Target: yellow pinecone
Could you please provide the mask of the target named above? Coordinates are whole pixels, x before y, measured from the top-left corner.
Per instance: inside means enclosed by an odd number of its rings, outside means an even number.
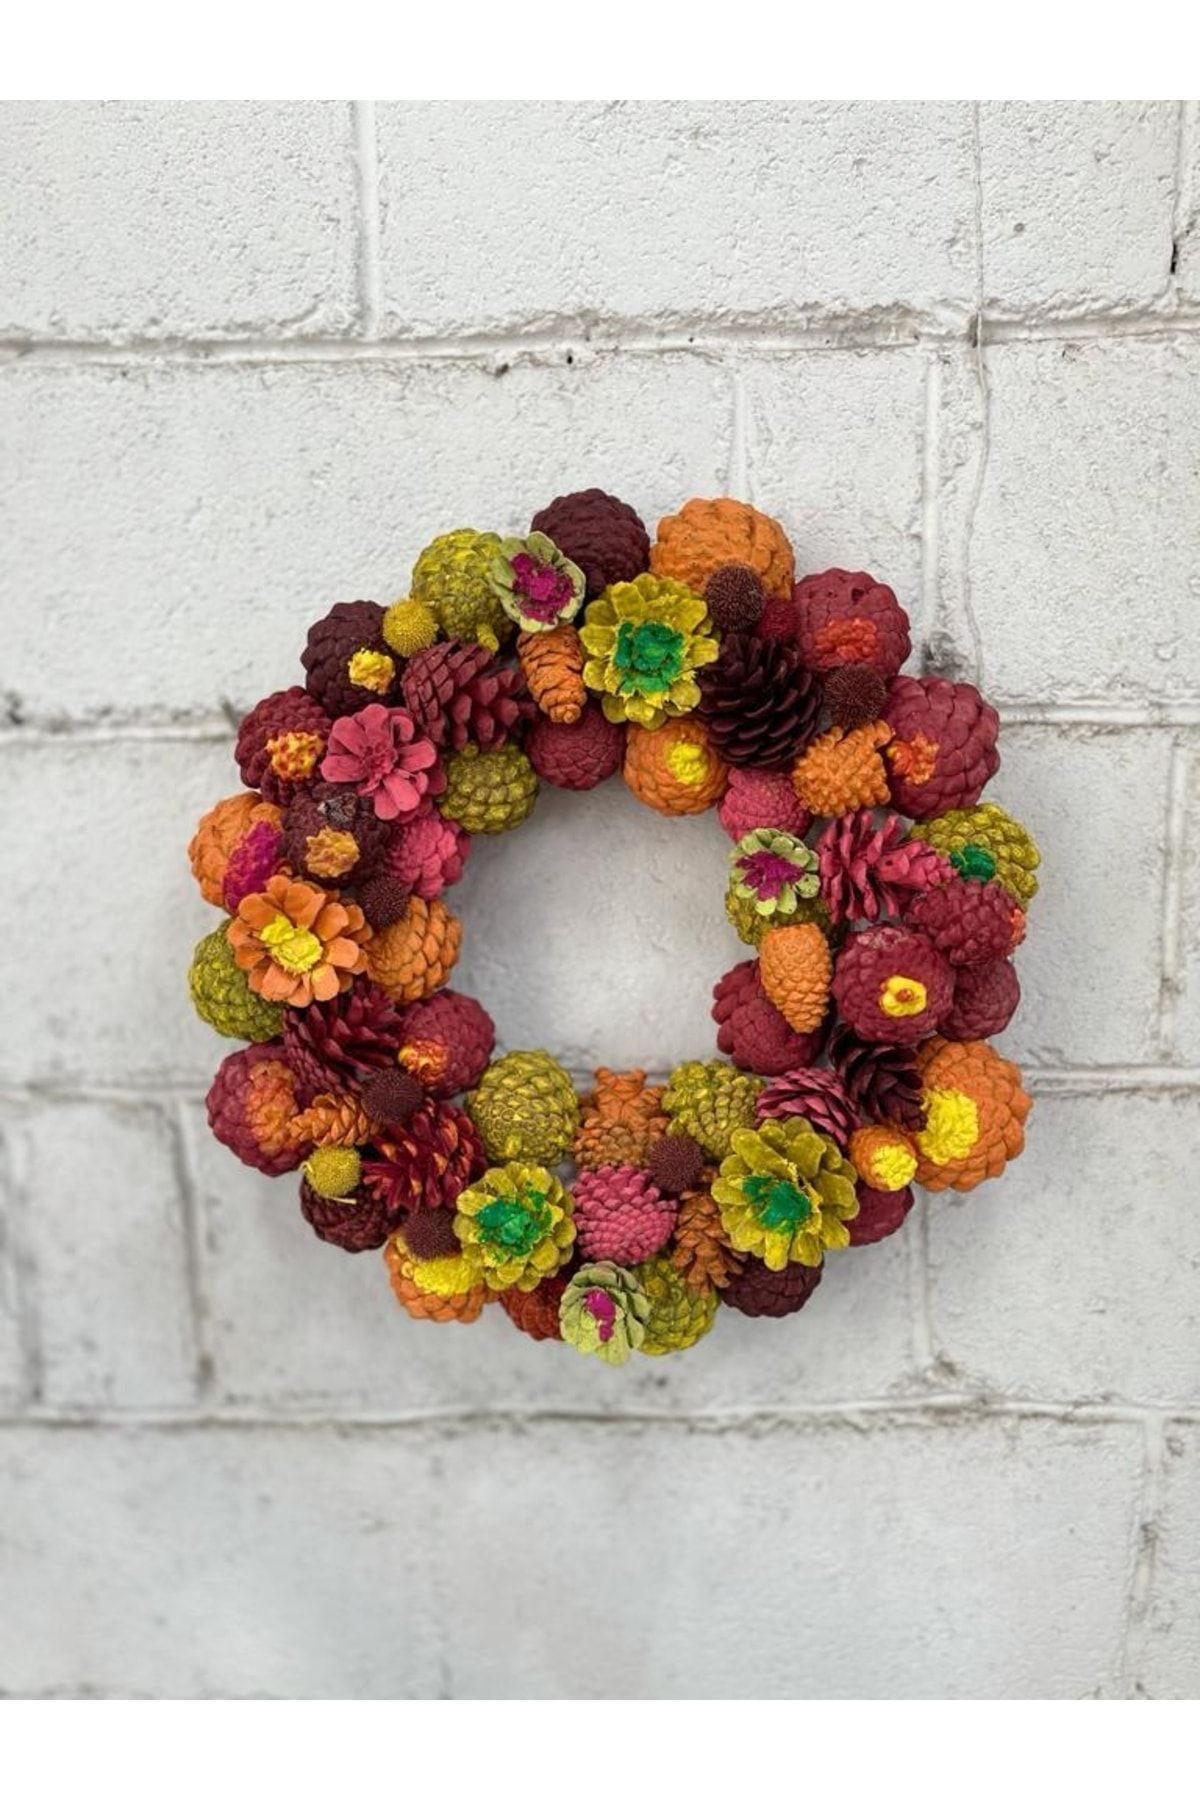
[[[530,815],[537,796],[539,781],[527,756],[513,743],[491,751],[481,751],[477,745],[470,742],[446,760],[447,788],[437,803],[443,815],[473,834],[497,834],[517,827]]]
[[[650,1304],[650,1312],[645,1324],[645,1334],[639,1349],[647,1355],[664,1355],[690,1348],[712,1328],[719,1299],[714,1288],[698,1289],[690,1286],[665,1255],[658,1255],[638,1265],[633,1272]]]
[[[414,567],[411,582],[411,598],[429,605],[444,636],[497,650],[513,632],[513,622],[507,617],[490,580],[491,564],[501,548],[501,539],[494,533],[462,528],[440,535],[421,552]]]
[[[499,1164],[518,1160],[553,1166],[568,1154],[579,1122],[578,1102],[571,1080],[559,1063],[544,1050],[510,1052],[490,1064],[477,1087],[466,1097],[466,1109],[479,1132],[490,1163]]]
[[[1030,833],[999,806],[990,802],[951,811],[910,828],[909,836],[925,842],[949,858],[961,875],[969,879],[995,880],[1008,890],[1022,907],[1027,907],[1039,887],[1034,871],[1042,860]]]
[[[677,1066],[671,1073],[662,1100],[663,1109],[672,1119],[671,1131],[692,1136],[712,1160],[719,1161],[728,1153],[734,1130],[755,1128],[755,1101],[763,1086],[762,1080],[734,1068],[731,1064],[715,1059],[708,1062],[690,1061]]]

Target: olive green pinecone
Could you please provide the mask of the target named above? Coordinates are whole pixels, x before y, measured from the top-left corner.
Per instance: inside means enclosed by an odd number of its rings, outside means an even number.
[[[446,764],[447,787],[437,803],[443,815],[473,834],[497,834],[517,827],[530,815],[537,796],[539,782],[528,757],[512,742],[492,751],[483,751],[470,742],[449,757]]]
[[[739,1071],[730,1064],[716,1059],[708,1062],[689,1061],[677,1066],[671,1073],[662,1100],[663,1110],[671,1117],[671,1134],[688,1134],[696,1140],[711,1159],[719,1162],[729,1151],[733,1131],[756,1127],[755,1101],[764,1084],[760,1078]]]
[[[718,1308],[718,1295],[713,1287],[697,1289],[688,1284],[666,1255],[659,1255],[635,1267],[634,1273],[651,1305],[640,1350],[647,1355],[663,1355],[690,1348],[711,1329]]]
[[[501,539],[494,533],[462,528],[440,535],[421,552],[413,569],[410,591],[411,598],[427,604],[433,612],[443,636],[497,650],[511,635],[514,627],[491,583],[491,567],[501,547]]]
[[[257,1043],[269,1041],[282,1035],[284,1007],[263,999],[251,990],[247,976],[237,965],[227,934],[227,927],[220,927],[200,940],[195,949],[188,976],[192,1000],[198,1014],[221,1035]]]
[[[491,1063],[476,1088],[466,1097],[466,1110],[478,1130],[490,1163],[499,1164],[518,1160],[552,1166],[567,1156],[579,1123],[579,1105],[571,1079],[558,1062],[544,1050],[510,1052]]]

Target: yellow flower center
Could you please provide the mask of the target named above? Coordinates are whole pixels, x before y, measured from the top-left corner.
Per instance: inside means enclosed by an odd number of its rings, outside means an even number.
[[[278,914],[258,935],[275,963],[290,973],[303,974],[320,962],[322,951],[321,941],[315,934],[296,925],[282,913]]]
[[[924,983],[896,974],[883,983],[880,992],[879,1003],[882,1010],[891,1017],[908,1017],[923,1012],[927,1004],[927,992]]]
[[[391,656],[381,651],[361,649],[349,659],[348,673],[351,683],[378,694],[386,693],[392,683],[395,673],[395,664]]]
[[[323,740],[315,734],[306,732],[288,732],[268,740],[266,746],[274,773],[284,779],[300,780],[311,773],[324,748]]]
[[[897,1143],[881,1147],[871,1159],[870,1170],[873,1185],[882,1191],[895,1192],[908,1185],[916,1171],[917,1163],[916,1155],[905,1145]]]
[[[978,1108],[974,1100],[961,1090],[935,1089],[925,1093],[927,1126],[916,1138],[922,1154],[931,1163],[942,1165],[958,1160],[969,1154],[979,1138]]]
[[[307,837],[305,843],[305,862],[309,872],[324,879],[336,879],[348,873],[358,860],[358,845],[353,835],[330,827],[324,827],[316,833]]]
[[[708,754],[704,746],[681,739],[668,749],[665,756],[667,766],[676,781],[685,786],[699,785],[706,777],[708,772]]]

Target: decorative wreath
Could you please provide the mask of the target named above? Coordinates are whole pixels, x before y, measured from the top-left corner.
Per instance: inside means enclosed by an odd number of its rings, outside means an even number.
[[[189,983],[197,1011],[222,1035],[247,1042],[222,1061],[206,1103],[213,1134],[247,1164],[274,1176],[300,1170],[300,1211],[320,1238],[344,1251],[382,1250],[397,1300],[416,1319],[471,1322],[494,1300],[521,1331],[612,1362],[688,1349],[708,1332],[723,1305],[757,1318],[797,1312],[820,1283],[827,1255],[892,1234],[913,1206],[913,1188],[970,1190],[1020,1153],[1029,1102],[1016,1067],[986,1042],[1010,1023],[1020,995],[1011,955],[1023,937],[1039,856],[1027,830],[981,794],[999,765],[997,715],[971,684],[899,673],[910,651],[909,622],[892,589],[865,573],[833,569],[795,582],[793,550],[778,523],[736,499],[694,499],[660,523],[654,544],[631,506],[595,488],[554,499],[519,539],[462,528],[436,538],[418,557],[406,599],[338,604],[308,631],[303,682],[263,698],[242,720],[234,751],[245,788],[204,815],[188,852],[204,898],[230,915],[196,946]],[[732,844],[725,911],[749,955],[713,991],[719,1059],[681,1063],[663,1084],[601,1068],[584,1095],[548,1050],[494,1053],[494,1024],[478,1000],[447,987],[463,931],[443,897],[461,875],[474,838],[517,828],[532,812],[540,782],[583,792],[620,773],[637,800],[669,816],[714,809]]]

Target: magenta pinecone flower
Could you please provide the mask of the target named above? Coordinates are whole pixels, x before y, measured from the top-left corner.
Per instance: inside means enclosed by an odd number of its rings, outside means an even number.
[[[845,920],[875,922],[887,914],[899,914],[916,892],[949,880],[955,872],[947,859],[929,845],[906,837],[906,825],[894,814],[878,826],[870,809],[858,809],[832,821],[817,841],[822,896],[835,923]]]
[[[574,1216],[580,1252],[587,1262],[610,1261],[626,1266],[636,1264],[662,1249],[671,1237],[677,1214],[676,1198],[662,1194],[645,1171],[626,1165],[607,1165],[595,1171],[581,1170],[574,1185]]]
[[[375,703],[337,720],[331,728],[321,771],[324,780],[352,786],[358,794],[370,796],[377,817],[392,820],[415,812],[426,795],[441,793],[446,781],[433,744],[419,733],[412,716],[403,709]]]

